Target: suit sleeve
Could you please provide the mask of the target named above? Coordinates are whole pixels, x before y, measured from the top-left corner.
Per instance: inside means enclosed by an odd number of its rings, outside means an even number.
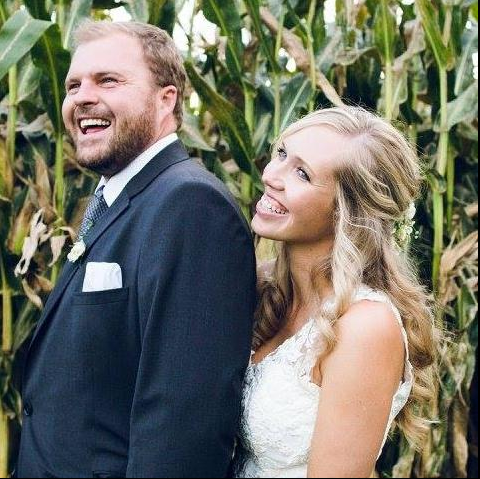
[[[250,354],[255,296],[255,261],[252,238],[245,222],[223,194],[208,184],[191,182],[173,189],[145,236],[145,242],[141,254],[138,283],[139,287],[142,349],[131,416],[130,444],[127,477],[226,477],[233,450],[239,419],[243,378]]]

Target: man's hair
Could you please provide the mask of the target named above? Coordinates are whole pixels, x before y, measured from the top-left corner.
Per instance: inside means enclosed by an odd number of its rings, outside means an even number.
[[[174,113],[179,129],[183,122],[183,104],[186,80],[186,73],[181,55],[168,33],[158,27],[140,22],[117,22],[84,20],[75,31],[74,43],[74,49],[85,43],[114,34],[123,33],[139,40],[143,48],[146,61],[154,77],[156,84],[163,88],[171,85],[177,87],[178,95]]]

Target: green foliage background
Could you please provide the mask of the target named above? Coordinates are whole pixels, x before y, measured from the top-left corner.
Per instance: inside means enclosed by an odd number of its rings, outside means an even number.
[[[0,409],[0,478],[9,475],[17,450],[21,404],[19,385],[22,353],[43,307],[45,296],[51,291],[97,178],[77,164],[62,123],[63,82],[69,65],[72,33],[83,17],[110,18],[110,10],[123,5],[134,19],[158,25],[172,33],[175,27],[183,29],[189,42],[185,57],[190,83],[186,101],[186,121],[181,135],[193,154],[228,185],[248,218],[261,190],[260,175],[268,159],[271,142],[287,124],[312,109],[328,105],[359,104],[378,111],[400,127],[416,143],[425,163],[426,189],[416,217],[420,235],[412,245],[424,279],[441,307],[438,320],[454,335],[454,341],[441,347],[441,385],[435,415],[439,416],[422,453],[414,453],[399,434],[394,434],[378,464],[378,475],[389,477],[466,477],[477,473],[478,444],[476,426],[470,419],[470,403],[478,340],[478,77],[473,55],[478,55],[478,0],[336,0],[336,21],[325,23],[325,0],[125,0],[0,0],[0,290],[1,296]],[[200,12],[217,27],[216,42],[208,43],[195,28],[195,16]],[[194,3],[190,25],[179,24],[178,15],[189,1]],[[270,244],[259,242],[259,257],[270,255]]]

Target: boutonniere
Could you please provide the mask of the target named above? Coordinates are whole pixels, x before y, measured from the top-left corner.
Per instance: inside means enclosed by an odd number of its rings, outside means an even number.
[[[81,240],[75,242],[70,252],[67,257],[70,262],[73,263],[77,262],[79,258],[81,258],[84,254],[86,250],[86,245],[82,238]]]

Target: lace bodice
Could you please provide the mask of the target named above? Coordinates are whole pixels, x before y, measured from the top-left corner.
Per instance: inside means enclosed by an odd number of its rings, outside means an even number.
[[[239,451],[234,462],[234,477],[307,477],[307,467],[316,418],[321,388],[311,381],[311,373],[317,359],[316,351],[320,332],[315,319],[310,319],[302,329],[283,343],[274,351],[257,364],[250,363],[245,377]],[[394,419],[405,405],[411,392],[413,380],[412,367],[409,360],[407,336],[399,312],[386,295],[363,286],[355,297],[355,302],[366,300],[386,303],[391,305],[402,331],[406,349],[404,378],[393,398],[391,412],[382,447],[383,448]]]

